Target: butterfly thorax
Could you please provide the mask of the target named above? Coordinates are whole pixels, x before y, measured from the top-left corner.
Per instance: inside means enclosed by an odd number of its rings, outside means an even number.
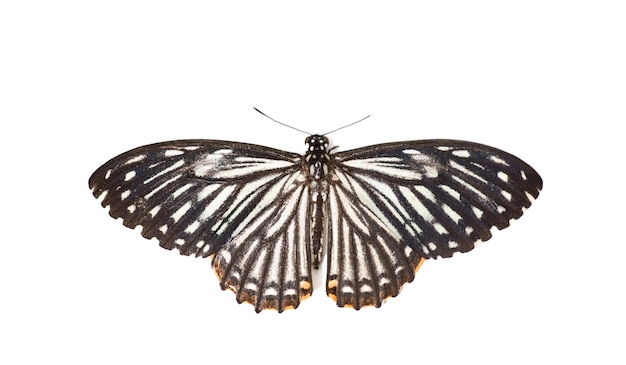
[[[309,168],[309,174],[311,178],[316,181],[323,181],[326,175],[330,158],[328,151],[328,141],[327,137],[320,135],[312,135],[306,138],[305,142],[308,146],[308,149],[305,155],[305,160]]]
[[[326,180],[328,173],[328,165],[330,160],[330,156],[328,152],[328,138],[322,135],[312,135],[306,138],[305,143],[309,146],[305,156],[305,161],[308,167],[310,183],[310,201],[309,214],[312,226],[311,235],[312,247],[313,267],[317,269],[321,260],[322,254],[322,240],[324,229],[324,209],[326,198],[328,194],[328,184]]]

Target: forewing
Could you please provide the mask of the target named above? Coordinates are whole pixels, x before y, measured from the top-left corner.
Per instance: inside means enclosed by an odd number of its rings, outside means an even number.
[[[477,242],[489,240],[493,226],[499,229],[507,227],[512,219],[517,219],[538,195],[543,181],[531,166],[512,155],[494,148],[470,142],[447,140],[425,140],[382,144],[335,154],[331,169],[333,173],[329,202],[331,232],[329,238],[330,254],[327,288],[329,295],[336,297],[338,305],[358,307],[366,304],[377,305],[388,296],[395,296],[403,283],[412,281],[414,271],[418,269],[422,258],[450,257],[454,252],[465,252],[474,248]]]
[[[308,201],[302,167],[301,156],[261,146],[232,142],[204,140],[188,140],[161,143],[137,148],[112,159],[97,170],[88,181],[96,198],[104,194],[101,205],[110,207],[109,214],[115,218],[122,218],[124,225],[133,228],[141,224],[144,238],[157,238],[161,246],[167,249],[177,248],[181,254],[205,257],[215,254],[213,265],[222,283],[222,288],[229,288],[238,293],[238,300],[253,303],[257,309],[295,307],[301,298],[308,296],[309,292],[297,290],[295,300],[291,289],[307,285],[302,282],[311,282],[307,250],[309,236],[301,234],[307,217],[301,217],[301,206]],[[244,291],[246,284],[253,281],[257,282],[258,292]]]

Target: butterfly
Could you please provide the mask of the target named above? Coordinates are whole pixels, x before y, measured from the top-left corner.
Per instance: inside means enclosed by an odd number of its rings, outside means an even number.
[[[89,186],[113,218],[121,218],[126,227],[142,226],[141,235],[147,239],[156,238],[163,248],[178,250],[181,254],[212,258],[212,266],[223,289],[232,289],[238,302],[251,303],[257,312],[268,309],[282,311],[295,308],[313,293],[312,270],[319,268],[325,254],[327,267],[326,292],[341,307],[380,306],[386,299],[397,296],[404,284],[412,281],[416,272],[426,259],[447,258],[458,252],[466,252],[492,237],[492,228],[503,229],[524,212],[538,196],[543,180],[533,168],[515,156],[495,148],[472,142],[436,139],[386,143],[340,152],[330,147],[326,135],[313,134],[306,138],[307,151],[302,155],[253,144],[215,140],[178,140],[139,147],[115,157],[97,169],[89,179]]]

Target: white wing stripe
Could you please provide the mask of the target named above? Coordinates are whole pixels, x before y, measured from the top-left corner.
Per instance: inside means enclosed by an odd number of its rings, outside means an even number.
[[[455,161],[451,160],[450,162],[450,166],[458,170],[464,174],[471,176],[471,177],[484,183],[488,182],[482,177],[476,174],[465,167],[465,166],[461,165]]]
[[[148,200],[152,197],[158,192],[162,189],[171,184],[182,177],[182,174],[178,174],[170,178],[155,188],[143,197],[147,200]]]
[[[419,180],[423,178],[423,175],[406,164],[403,159],[393,157],[385,157],[383,158],[359,159],[360,160],[345,161],[344,165],[354,168],[382,174],[396,178],[411,180]]]
[[[205,221],[211,217],[215,216],[215,212],[222,207],[224,203],[229,197],[235,189],[235,186],[226,186],[218,193],[204,209],[199,218],[201,221]]]
[[[228,168],[221,167],[221,169],[216,169],[211,175],[212,178],[219,179],[228,179],[237,178],[258,173],[264,173],[271,170],[278,169],[284,169],[293,166],[293,163],[289,161],[262,159],[257,159],[235,158],[234,163],[229,165]]]
[[[417,214],[420,217],[427,222],[431,222],[435,220],[429,209],[422,203],[421,199],[417,197],[414,190],[407,187],[401,186],[399,190],[408,203]],[[426,193],[430,190],[425,189]],[[424,195],[423,191],[421,195]]]
[[[166,168],[162,170],[161,170],[157,173],[144,181],[144,184],[148,184],[152,182],[154,180],[164,175],[168,174],[174,170],[178,169],[184,165],[184,160],[180,159],[173,164]]]
[[[174,221],[174,222],[178,222],[180,219],[191,207],[192,206],[191,201],[188,201],[183,205],[171,216]]]

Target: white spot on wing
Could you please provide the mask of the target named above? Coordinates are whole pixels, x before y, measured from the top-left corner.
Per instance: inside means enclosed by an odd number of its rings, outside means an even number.
[[[476,217],[480,219],[483,215],[483,211],[480,209],[474,206],[472,206],[472,210],[476,216]]]
[[[365,293],[369,293],[373,291],[373,289],[370,285],[366,284],[363,284],[360,289],[361,292]]]
[[[465,150],[456,150],[452,152],[452,155],[459,157],[461,157],[465,158],[470,157],[470,155],[469,151]]]
[[[490,158],[493,162],[507,166],[509,166],[507,162],[505,161],[496,156],[491,155]]]
[[[161,207],[162,206],[158,205],[156,206],[150,210],[149,215],[150,213],[151,217],[153,217],[158,213]]]
[[[120,196],[122,201],[123,200],[124,200],[130,195],[131,191],[129,190],[125,190],[127,191],[122,192]]]
[[[136,176],[136,175],[135,171],[129,171],[125,176],[124,181],[128,181],[132,179],[132,178]]]
[[[523,180],[527,181],[528,179],[524,171],[521,171],[521,176]]]
[[[139,155],[130,159],[125,163],[126,165],[138,162],[142,160],[147,156],[145,155]]]
[[[170,157],[174,156],[181,155],[185,152],[182,151],[173,149],[169,149],[164,152],[164,156],[166,157]]]
[[[182,206],[171,216],[175,222],[179,222],[177,221],[190,209],[192,204],[190,203],[192,202],[188,201]]]
[[[195,221],[189,225],[185,230],[185,233],[191,234],[195,232],[200,226],[200,222],[199,221]]]
[[[444,226],[439,223],[434,223],[433,226],[438,233],[441,234],[446,234],[448,233]]]
[[[408,155],[411,155],[420,154],[422,153],[418,150],[414,149],[405,149],[407,150],[403,150],[402,152]]]

